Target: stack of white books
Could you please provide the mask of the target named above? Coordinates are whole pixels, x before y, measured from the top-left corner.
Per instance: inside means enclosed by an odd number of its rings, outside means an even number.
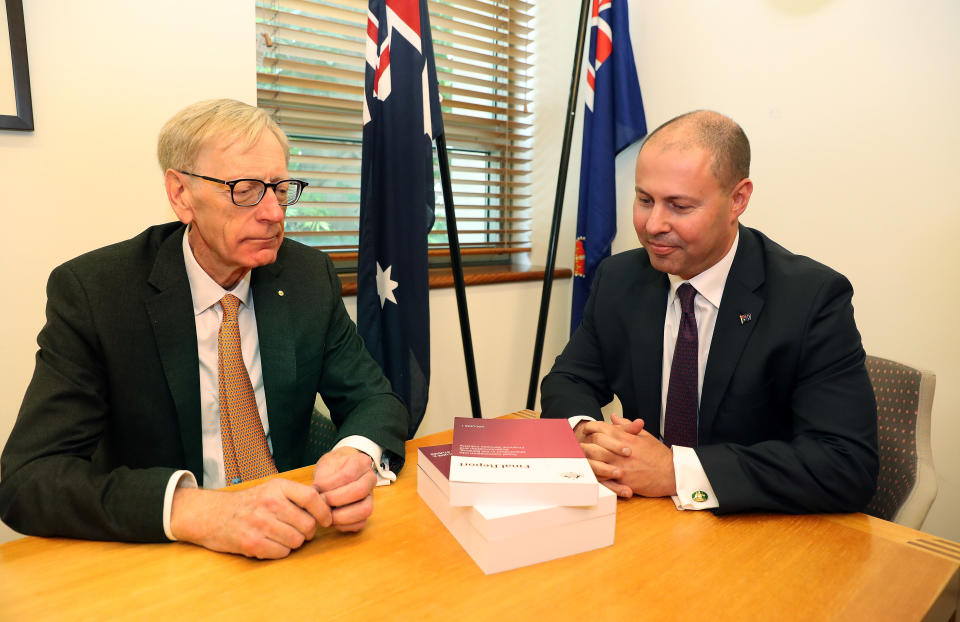
[[[484,572],[489,574],[612,545],[615,533],[616,495],[597,482],[566,420],[490,420],[457,418],[454,429],[454,444],[420,448],[418,455],[418,493]]]

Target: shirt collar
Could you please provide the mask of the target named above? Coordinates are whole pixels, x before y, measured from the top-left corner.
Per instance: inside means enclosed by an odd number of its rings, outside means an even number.
[[[190,246],[188,236],[191,227],[189,225],[183,235],[182,247],[195,315],[198,315],[219,302],[224,295],[230,293],[237,297],[244,306],[250,307],[250,285],[251,271],[247,272],[231,290],[224,289],[206,273],[197,261]]]
[[[670,282],[670,296],[669,300],[673,300],[679,286],[685,282],[689,282],[701,296],[711,303],[715,308],[719,308],[725,283],[738,247],[739,237],[739,229],[733,243],[727,253],[715,264],[701,273],[687,280],[677,275],[668,274]]]

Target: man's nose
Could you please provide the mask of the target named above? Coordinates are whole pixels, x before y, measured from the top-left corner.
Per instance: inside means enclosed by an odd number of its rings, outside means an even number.
[[[655,203],[650,212],[646,221],[645,228],[646,232],[651,235],[655,235],[666,232],[670,230],[669,219],[667,211],[660,203]]]
[[[283,220],[285,215],[285,207],[280,205],[275,192],[275,189],[271,187],[266,189],[263,197],[258,205],[258,217],[263,220],[267,220],[273,222],[279,222]]]

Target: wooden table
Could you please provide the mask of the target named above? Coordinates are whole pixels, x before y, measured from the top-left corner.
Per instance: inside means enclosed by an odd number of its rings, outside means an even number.
[[[862,514],[795,516],[753,514],[719,518],[708,512],[676,512],[670,499],[619,500],[615,546],[490,576],[484,575],[416,494],[416,447],[449,442],[451,431],[408,442],[406,467],[395,484],[375,491],[375,511],[363,533],[347,536],[329,529],[282,561],[261,561],[215,553],[187,544],[127,544],[27,537],[0,545],[0,620],[345,620],[355,621],[416,620],[532,620],[540,622],[559,620],[947,620],[956,611],[960,589],[960,545]],[[285,473],[288,478],[309,483],[311,467]]]

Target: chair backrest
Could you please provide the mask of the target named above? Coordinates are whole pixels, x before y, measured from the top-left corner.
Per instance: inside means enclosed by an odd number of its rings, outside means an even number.
[[[308,430],[308,436],[305,449],[304,464],[307,465],[316,463],[322,455],[330,451],[336,442],[337,434],[337,429],[329,417],[315,407],[312,414]]]
[[[867,355],[866,365],[875,393],[878,409],[878,438],[880,466],[877,491],[867,507],[866,513],[916,529],[920,528],[936,495],[937,490],[930,439],[930,423],[936,375],[929,371],[917,369],[894,361]]]

